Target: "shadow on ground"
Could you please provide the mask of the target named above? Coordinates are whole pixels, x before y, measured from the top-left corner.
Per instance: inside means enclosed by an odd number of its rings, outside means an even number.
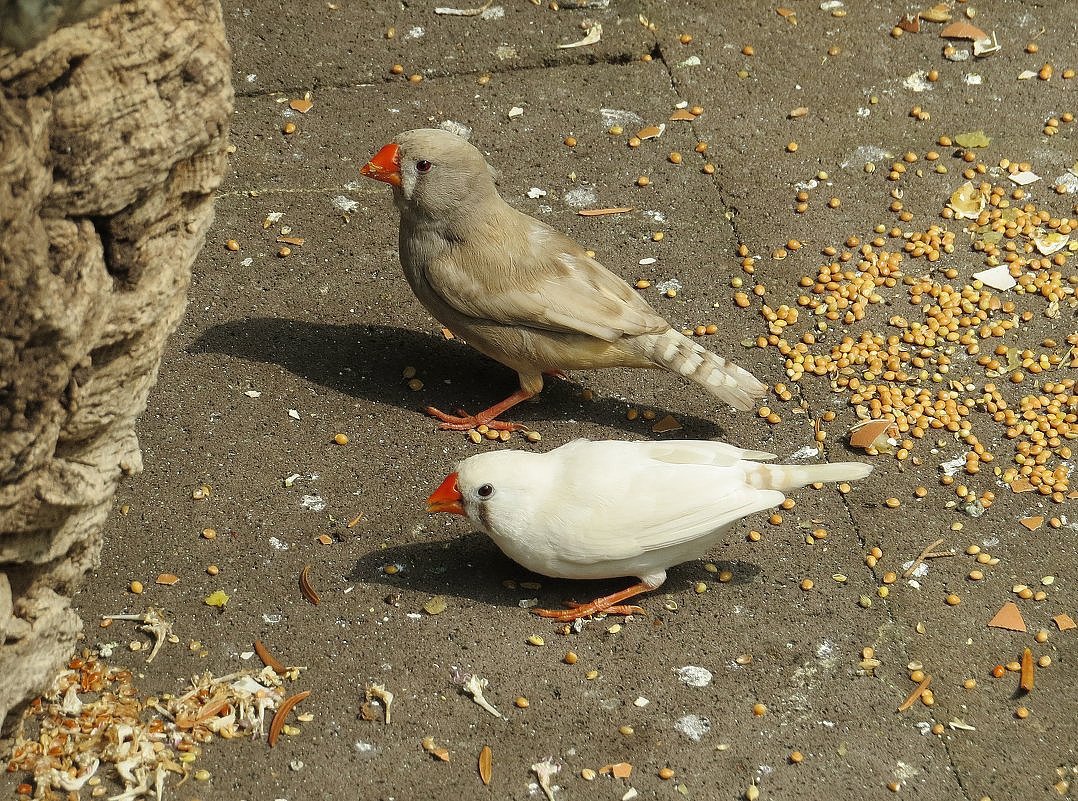
[[[503,555],[487,536],[478,531],[447,541],[415,542],[379,549],[359,558],[347,576],[348,580],[387,587],[387,595],[403,591],[432,595],[441,594],[494,606],[517,607],[522,598],[538,597],[541,605],[558,608],[567,600],[587,601],[622,589],[637,580],[633,577],[600,581],[578,581],[554,579],[526,571]],[[679,589],[699,574],[699,565],[693,561],[669,569],[667,583],[657,590],[641,597],[641,604],[650,611],[654,611],[648,600],[667,590]],[[761,572],[760,566],[744,561],[715,561],[719,571],[729,570],[733,574],[730,584],[750,584]],[[539,589],[519,587],[521,582],[537,582],[543,585]],[[390,565],[398,572],[388,574],[384,568]],[[516,582],[514,587],[505,586],[507,581]]]
[[[255,317],[213,325],[187,348],[192,354],[219,353],[259,363],[277,364],[300,377],[348,395],[409,410],[428,404],[451,412],[462,406],[473,412],[488,407],[517,389],[516,375],[456,340],[447,341],[433,335],[402,328],[383,326],[342,325],[277,318]],[[540,398],[513,409],[509,418],[532,425],[559,419],[580,419],[639,435],[640,425],[626,420],[623,400],[597,397],[584,403],[579,397],[580,389],[574,382],[549,379]],[[682,426],[677,438],[721,438],[725,432],[714,422],[680,412],[658,408],[657,417],[673,413]],[[414,366],[425,385],[421,393],[409,390],[401,374],[404,366]]]

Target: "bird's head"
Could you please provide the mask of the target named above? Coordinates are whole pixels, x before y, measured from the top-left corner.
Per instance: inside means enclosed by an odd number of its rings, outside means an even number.
[[[520,530],[545,495],[544,489],[547,482],[547,469],[539,454],[522,451],[492,451],[468,458],[458,464],[456,468],[428,498],[427,509],[430,513],[445,512],[464,516],[480,530],[494,537],[512,536],[512,532]]]
[[[460,136],[441,129],[419,129],[401,133],[390,143],[384,146],[361,170],[362,175],[394,186],[394,198],[402,211],[430,219],[449,220],[496,191],[488,164],[480,152]]]

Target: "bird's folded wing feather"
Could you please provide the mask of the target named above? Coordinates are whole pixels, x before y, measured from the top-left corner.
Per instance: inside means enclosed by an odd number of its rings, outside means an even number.
[[[443,300],[465,315],[505,324],[588,335],[612,342],[624,336],[663,332],[670,326],[629,285],[586,254],[577,243],[539,222],[521,214],[527,228],[516,235],[505,231],[498,247],[472,247],[468,241],[428,265],[428,279],[432,288]]]
[[[560,555],[568,561],[588,564],[601,559],[628,559],[649,551],[688,543],[751,514],[780,504],[785,497],[780,491],[754,489],[732,478],[726,470],[707,466],[677,465],[649,462],[646,469],[632,471],[633,475],[627,476],[625,471],[615,469],[607,473],[607,480],[618,481],[618,474],[629,481],[616,492],[604,492],[600,482],[567,481],[565,485],[574,487],[573,498],[568,499],[557,525],[577,533],[559,542]],[[616,501],[604,501],[603,495]]]
[[[634,448],[651,459],[672,464],[693,464],[721,466],[732,466],[742,460],[755,460],[764,461],[776,458],[772,453],[744,449],[719,441],[685,440],[687,441],[643,442],[633,443]]]

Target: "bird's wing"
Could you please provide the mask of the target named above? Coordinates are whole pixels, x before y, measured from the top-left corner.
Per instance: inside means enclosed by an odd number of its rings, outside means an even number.
[[[585,564],[601,560],[630,559],[645,552],[682,545],[704,537],[752,513],[778,505],[785,499],[780,491],[755,489],[745,484],[737,468],[695,464],[677,464],[638,457],[603,461],[583,460],[568,467],[559,483],[564,492],[553,527],[573,534],[559,538],[558,551],[565,560]]]
[[[517,214],[513,221],[520,224],[487,231],[451,248],[446,255],[431,261],[427,274],[432,289],[459,312],[475,318],[566,333],[581,333],[611,342],[625,336],[664,332],[670,324],[624,281],[591,258],[577,243],[527,215]]]
[[[649,458],[666,463],[675,464],[704,464],[718,466],[732,466],[742,460],[766,461],[776,458],[776,455],[768,452],[743,449],[720,441],[686,440],[676,441],[634,443],[634,447]]]

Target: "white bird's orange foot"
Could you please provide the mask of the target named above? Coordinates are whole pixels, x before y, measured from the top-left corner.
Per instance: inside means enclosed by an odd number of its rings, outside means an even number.
[[[590,617],[601,613],[625,615],[634,614],[645,614],[645,609],[635,605],[624,605],[620,602],[656,588],[641,582],[616,593],[598,598],[586,604],[569,603],[570,608],[565,610],[551,610],[539,608],[531,609],[532,613],[545,618],[557,620],[563,622],[570,622],[580,618]]]
[[[484,425],[491,429],[514,431],[528,429],[524,424],[500,421],[496,419],[499,415],[523,401],[531,398],[535,394],[522,389],[519,389],[501,402],[485,410],[473,415],[469,415],[463,410],[458,409],[456,415],[450,415],[443,412],[434,407],[426,407],[425,411],[430,415],[440,421],[438,428],[444,430],[466,431]]]
[[[438,430],[467,431],[482,425],[494,430],[505,430],[514,431],[527,429],[524,424],[500,421],[488,416],[484,413],[469,415],[463,410],[458,410],[456,415],[447,414],[433,407],[426,407],[425,411],[430,415],[440,421],[438,425]]]

